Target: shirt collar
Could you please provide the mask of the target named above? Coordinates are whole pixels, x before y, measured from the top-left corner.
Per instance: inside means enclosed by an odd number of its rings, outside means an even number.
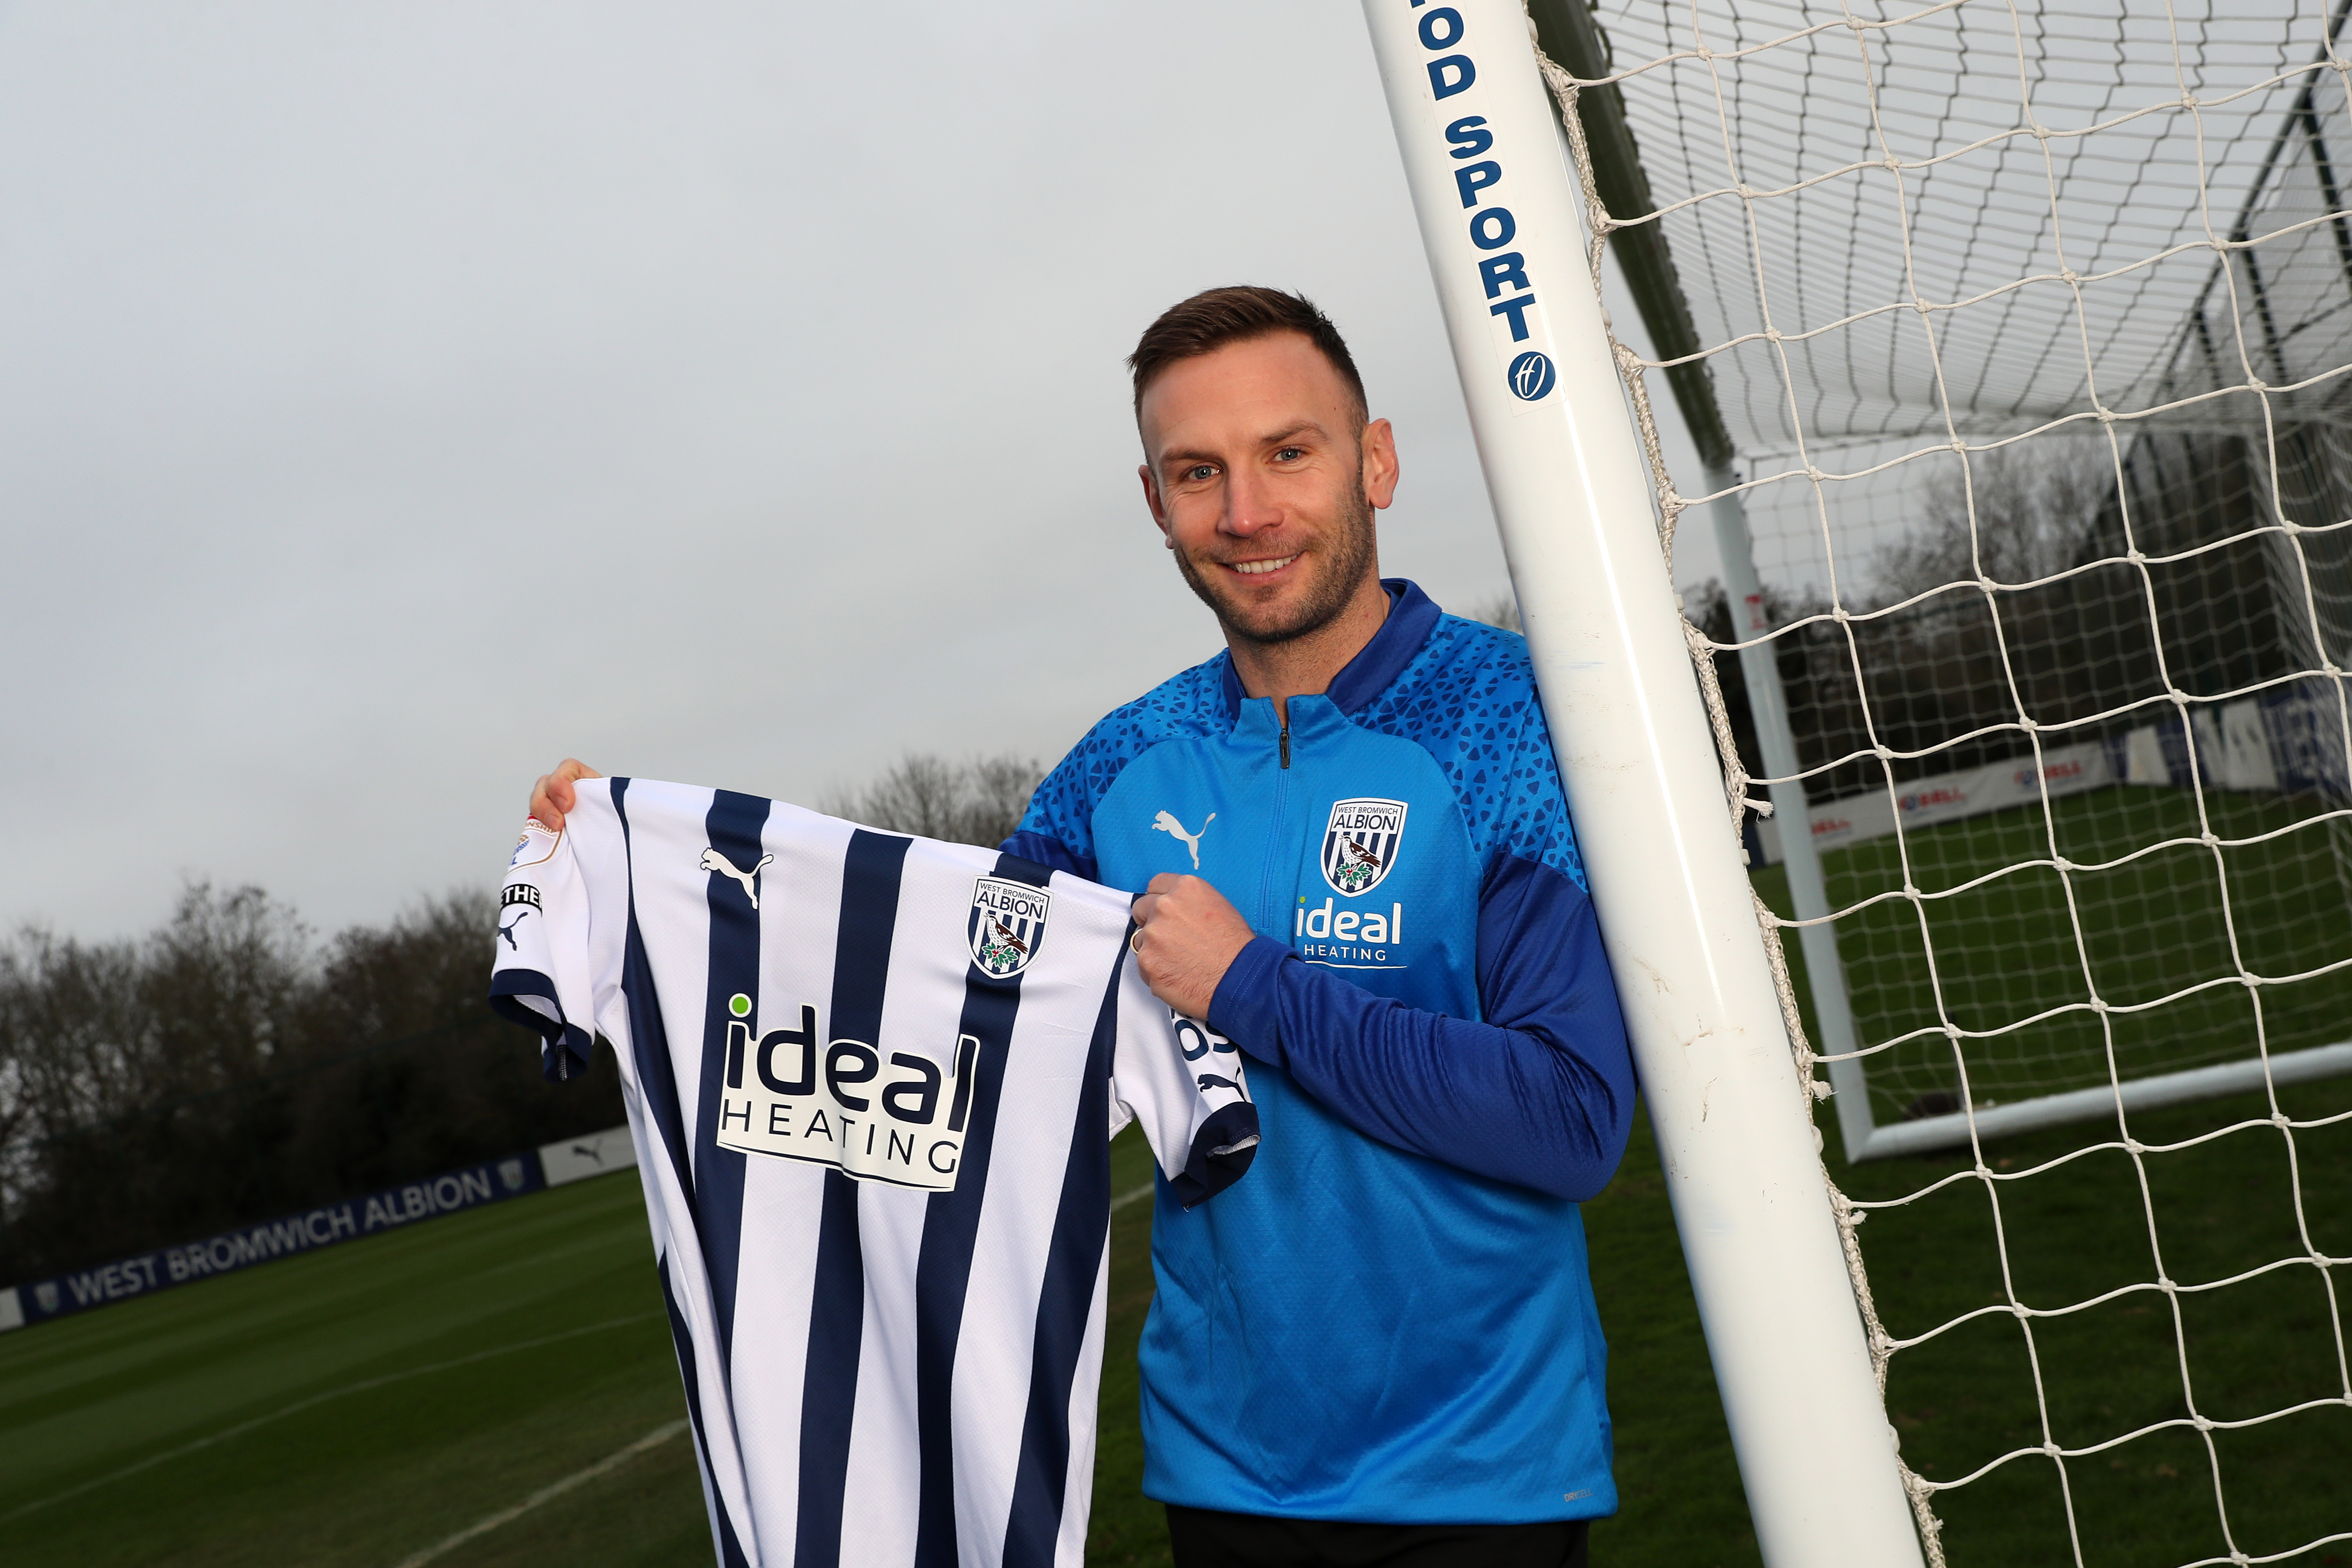
[[[1383,579],[1381,584],[1391,599],[1388,616],[1363,648],[1335,676],[1325,694],[1341,712],[1352,714],[1365,707],[1392,684],[1428,640],[1443,612],[1414,583],[1404,579]],[[1228,652],[1221,655],[1221,682],[1229,711],[1238,717],[1245,698]]]

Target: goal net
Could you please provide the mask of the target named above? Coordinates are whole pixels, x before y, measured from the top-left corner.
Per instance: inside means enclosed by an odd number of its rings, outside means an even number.
[[[1724,580],[1689,604],[1735,795],[1750,800],[1749,852],[1848,1163],[1837,1174],[1863,1303],[1932,1553],[1960,1563],[2352,1562],[2352,1392],[2336,1270],[2352,1251],[2352,0],[1529,0],[1591,219],[1634,306],[1612,329],[1669,538],[1710,529],[1722,542]],[[1680,423],[1699,460],[1677,468]]]

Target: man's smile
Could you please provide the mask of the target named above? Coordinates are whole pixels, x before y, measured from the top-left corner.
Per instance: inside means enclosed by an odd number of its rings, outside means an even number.
[[[1277,571],[1296,561],[1299,556],[1296,553],[1281,557],[1243,562],[1226,563],[1232,571],[1246,575],[1261,575]]]

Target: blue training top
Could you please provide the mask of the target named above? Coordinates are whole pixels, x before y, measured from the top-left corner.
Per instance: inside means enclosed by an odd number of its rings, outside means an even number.
[[[1207,1023],[1247,1055],[1264,1137],[1249,1181],[1190,1212],[1160,1183],[1152,1233],[1157,1290],[1140,1347],[1147,1495],[1179,1505],[1293,1518],[1403,1523],[1525,1522],[1602,1516],[1615,1510],[1601,1340],[1577,1204],[1602,1188],[1622,1154],[1635,1092],[1628,1047],[1522,637],[1442,613],[1415,585],[1392,579],[1386,622],[1322,696],[1291,698],[1286,731],[1268,699],[1246,700],[1223,652],[1106,717],[1045,779],[1008,850],[1134,892],[1160,872],[1197,870],[1232,901],[1258,932],[1220,984]]]

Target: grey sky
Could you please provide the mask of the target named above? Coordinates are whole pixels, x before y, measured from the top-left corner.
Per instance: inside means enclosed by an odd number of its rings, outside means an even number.
[[[1335,315],[1400,437],[1406,482],[1383,527],[1383,565],[1462,609],[1502,591],[1506,577],[1358,6],[1344,2],[1128,6],[93,4],[0,10],[0,656],[7,671],[0,919],[103,936],[151,925],[187,875],[263,884],[323,927],[385,917],[415,895],[497,874],[531,777],[568,752],[603,767],[811,800],[910,751],[1060,752],[1100,712],[1217,647],[1214,626],[1170,571],[1138,497],[1121,355],[1157,310],[1202,286],[1250,279],[1304,289]],[[1691,542],[1679,575],[1712,572]]]

